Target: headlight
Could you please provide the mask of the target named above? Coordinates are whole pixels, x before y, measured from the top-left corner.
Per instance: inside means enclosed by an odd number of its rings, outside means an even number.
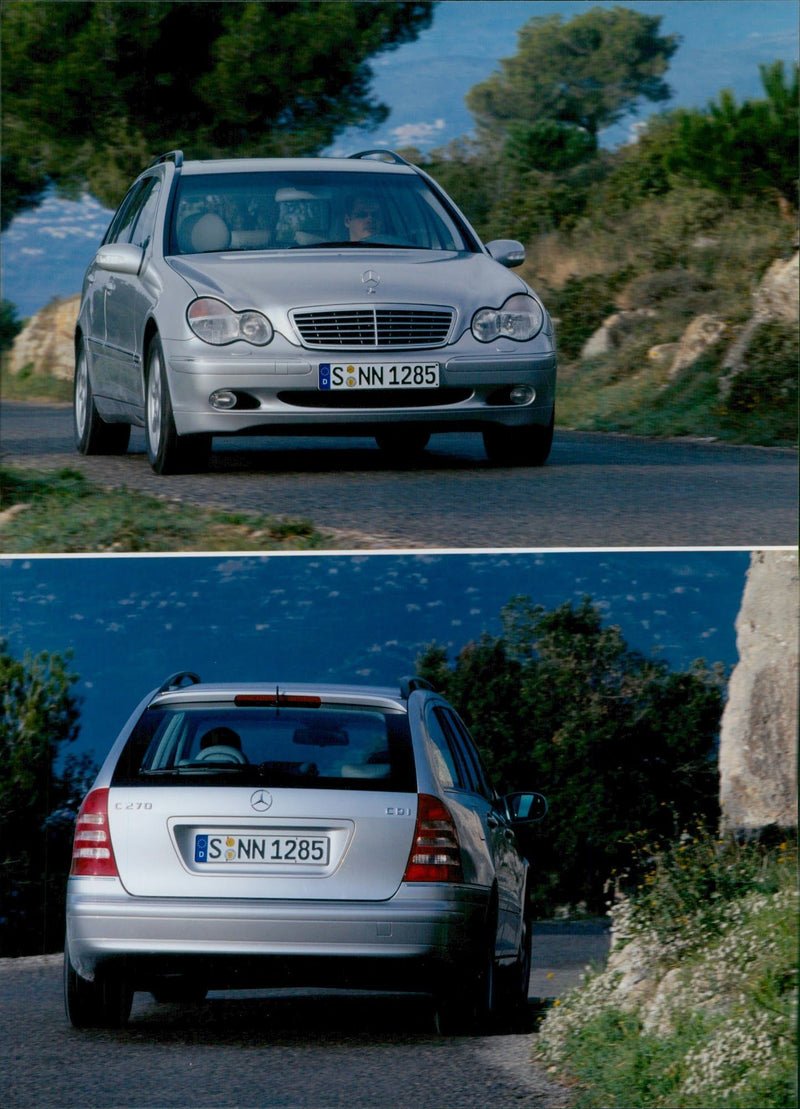
[[[268,344],[273,337],[274,331],[268,319],[262,314],[253,310],[236,312],[223,302],[212,298],[201,298],[191,303],[187,310],[187,319],[191,329],[201,340],[214,345],[223,345],[242,340],[254,345],[261,346]]]
[[[518,294],[510,298],[500,309],[480,308],[473,317],[471,328],[474,337],[481,342],[490,342],[500,338],[507,338],[518,341],[526,341],[531,339],[541,330],[544,320],[544,315],[541,307],[535,299],[524,294]]]

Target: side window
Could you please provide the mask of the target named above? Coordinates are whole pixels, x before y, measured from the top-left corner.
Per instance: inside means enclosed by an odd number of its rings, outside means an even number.
[[[142,204],[138,211],[130,238],[130,242],[144,249],[148,246],[154,230],[159,198],[161,190],[161,179],[153,176],[150,180],[150,187],[145,196]]]
[[[471,736],[462,720],[455,712],[447,712],[448,722],[456,732],[459,740],[459,747],[463,754],[464,759],[468,763],[470,775],[475,784],[475,790],[491,801],[494,793],[489,785],[485,770]]]
[[[460,789],[467,788],[463,775],[462,769],[459,765],[455,755],[448,735],[440,716],[440,709],[436,707],[428,710],[426,717],[427,732],[431,743],[434,767],[443,788]]]
[[[105,241],[123,243],[131,241],[131,235],[138,216],[158,178],[152,177],[142,181],[131,190],[127,199],[120,208],[109,229]]]
[[[104,243],[111,243],[119,241],[119,236],[120,230],[125,224],[127,215],[135,206],[135,200],[140,190],[141,185],[135,185],[128,193],[118,208],[111,222],[104,238]]]

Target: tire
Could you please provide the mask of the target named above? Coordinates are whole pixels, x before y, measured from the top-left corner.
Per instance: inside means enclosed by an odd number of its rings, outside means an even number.
[[[151,467],[157,474],[162,475],[202,471],[207,468],[212,436],[206,435],[179,436],[176,430],[161,343],[156,336],[152,341],[148,351],[145,390],[145,433],[148,457]]]
[[[133,992],[121,971],[109,969],[98,971],[94,981],[89,981],[79,976],[70,960],[68,946],[65,946],[64,961],[64,996],[66,1016],[74,1028],[122,1028],[127,1022],[131,1011]]]
[[[491,924],[487,929],[474,966],[461,968],[456,976],[451,979],[437,995],[435,1011],[435,1028],[441,1036],[479,1034],[489,1031],[496,1016],[498,979],[495,958],[496,924]]]
[[[532,930],[530,918],[526,915],[523,921],[518,956],[514,964],[504,973],[500,1001],[500,1015],[509,1027],[509,1031],[527,1031],[528,995],[530,981],[532,950]]]
[[[554,430],[554,409],[548,424],[543,426],[537,425],[521,428],[487,428],[483,433],[484,447],[489,460],[493,465],[541,467],[545,464],[551,452]]]
[[[92,389],[87,358],[83,341],[79,341],[76,351],[73,397],[73,421],[75,445],[80,453],[86,455],[121,455],[127,451],[131,432],[131,425],[122,423],[106,423],[97,412]]]
[[[404,429],[393,429],[380,432],[375,436],[375,440],[381,451],[391,458],[400,461],[415,458],[423,453],[430,440],[430,433],[420,429],[408,428]]]

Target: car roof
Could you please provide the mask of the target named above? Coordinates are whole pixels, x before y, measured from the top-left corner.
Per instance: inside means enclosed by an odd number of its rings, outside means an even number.
[[[294,171],[317,171],[357,173],[361,172],[372,173],[416,174],[416,168],[406,163],[391,163],[373,158],[357,158],[332,157],[328,158],[239,158],[184,161],[180,171],[182,175],[195,175],[202,174]]]
[[[279,694],[280,697],[311,696],[319,697],[324,703],[359,704],[405,711],[407,707],[406,695],[399,687],[311,683],[276,682],[206,683],[198,681],[188,685],[166,684],[152,694],[149,702],[151,707],[169,704],[173,705],[206,702],[232,701],[236,698]]]

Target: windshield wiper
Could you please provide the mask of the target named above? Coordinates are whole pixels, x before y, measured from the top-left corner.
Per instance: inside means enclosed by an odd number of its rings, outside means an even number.
[[[411,249],[421,249],[410,243],[381,241],[370,239],[352,241],[348,240],[332,241],[325,241],[307,244],[294,244],[285,249],[305,249],[310,250],[324,248],[369,248],[373,247],[384,248]]]
[[[226,763],[198,762],[179,766],[153,769],[140,769],[139,774],[143,776],[175,776],[238,772],[247,771],[253,768],[247,764]]]

